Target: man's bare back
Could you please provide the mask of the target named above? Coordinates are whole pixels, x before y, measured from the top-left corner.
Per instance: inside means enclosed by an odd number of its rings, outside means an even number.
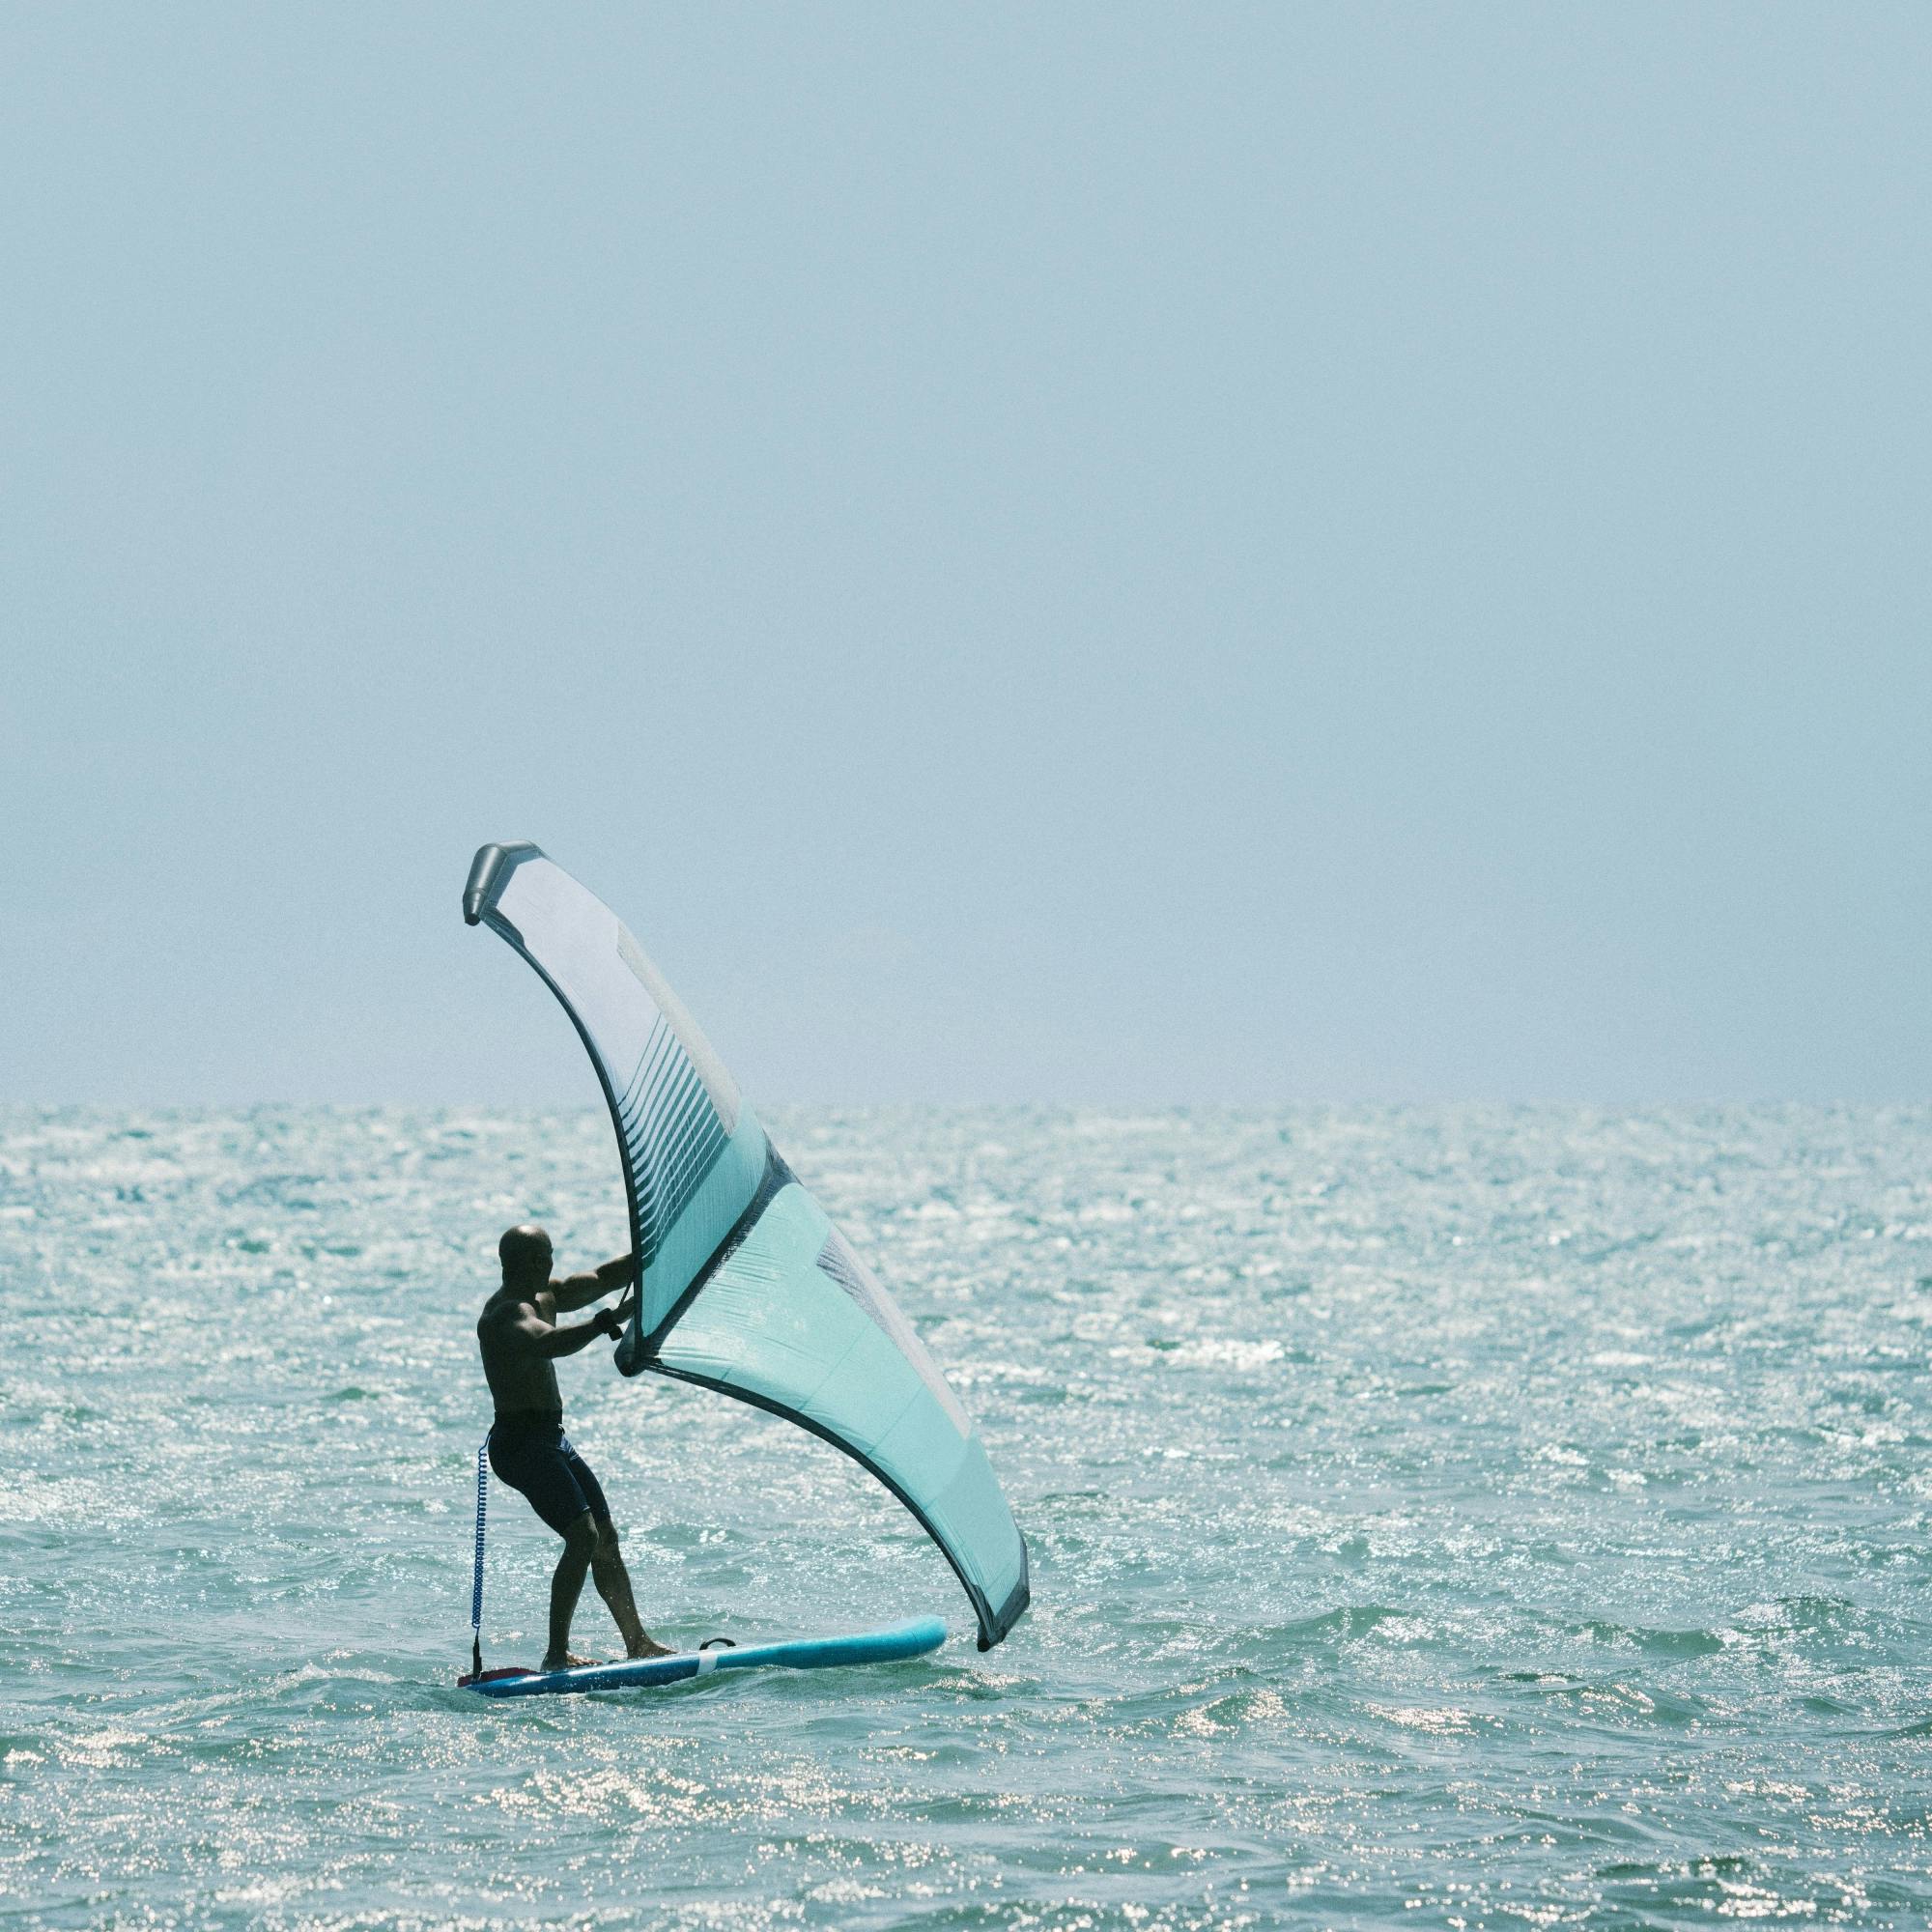
[[[486,1377],[498,1416],[524,1411],[561,1412],[561,1401],[553,1359],[533,1351],[528,1342],[536,1326],[555,1327],[556,1300],[548,1286],[527,1294],[504,1287],[490,1297],[477,1323],[477,1334]]]

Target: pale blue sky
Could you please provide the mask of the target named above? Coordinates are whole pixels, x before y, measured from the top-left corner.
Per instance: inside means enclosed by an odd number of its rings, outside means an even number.
[[[57,7],[0,16],[1,821],[7,839],[0,1099],[594,1099],[576,1043],[528,971],[457,909],[475,844],[533,838],[630,921],[752,1093],[776,1100],[1916,1097],[1927,1094],[1932,270],[1932,8],[1633,5],[1581,6]]]

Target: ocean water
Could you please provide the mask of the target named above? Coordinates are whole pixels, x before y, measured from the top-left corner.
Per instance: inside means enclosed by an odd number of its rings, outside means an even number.
[[[502,1224],[534,1213],[577,1264],[624,1246],[616,1168],[603,1119],[412,1111],[0,1115],[0,1923],[58,1927],[1646,1927],[1748,1920],[1918,1926],[1932,1914],[1928,1327],[1932,1322],[1932,1113],[1784,1108],[1643,1113],[1468,1109],[1150,1113],[1032,1110],[781,1114],[774,1136],[898,1294],[975,1415],[1034,1548],[1035,1607],[1005,1646],[981,1657],[951,1572],[894,1503],[822,1443],[718,1396],[616,1375],[600,1348],[561,1366],[571,1432],[611,1494],[649,1625],[670,1639],[861,1627],[937,1609],[957,1634],[935,1658],[864,1672],[721,1677],[668,1691],[491,1706],[452,1687],[467,1659],[473,1454],[488,1416],[470,1331]],[[486,1661],[535,1662],[552,1544],[515,1497],[496,1492]],[[579,1647],[611,1639],[586,1591]]]

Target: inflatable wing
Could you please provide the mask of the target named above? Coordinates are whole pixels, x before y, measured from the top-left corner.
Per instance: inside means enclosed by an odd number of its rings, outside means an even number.
[[[1003,1639],[1029,1604],[1028,1552],[972,1424],[898,1307],[786,1166],[695,1022],[612,912],[532,843],[482,846],[473,863],[462,900],[466,922],[490,925],[535,969],[572,1019],[596,1069],[617,1132],[639,1277],[637,1311],[616,1353],[624,1375],[648,1370],[731,1395],[799,1424],[849,1454],[897,1496],[945,1553],[973,1603],[982,1651]]]

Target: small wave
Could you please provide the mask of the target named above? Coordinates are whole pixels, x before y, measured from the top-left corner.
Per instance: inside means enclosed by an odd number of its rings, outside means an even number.
[[[1272,1634],[1275,1640],[1290,1647],[1323,1648],[1359,1641],[1391,1623],[1412,1624],[1415,1620],[1403,1611],[1381,1604],[1344,1605],[1316,1616],[1285,1625]]]
[[[1648,1655],[1677,1658],[1697,1658],[1713,1655],[1726,1648],[1725,1638],[1719,1633],[1696,1628],[1682,1630],[1625,1625],[1605,1620],[1593,1620],[1574,1629],[1574,1634],[1605,1647],[1634,1648]]]

